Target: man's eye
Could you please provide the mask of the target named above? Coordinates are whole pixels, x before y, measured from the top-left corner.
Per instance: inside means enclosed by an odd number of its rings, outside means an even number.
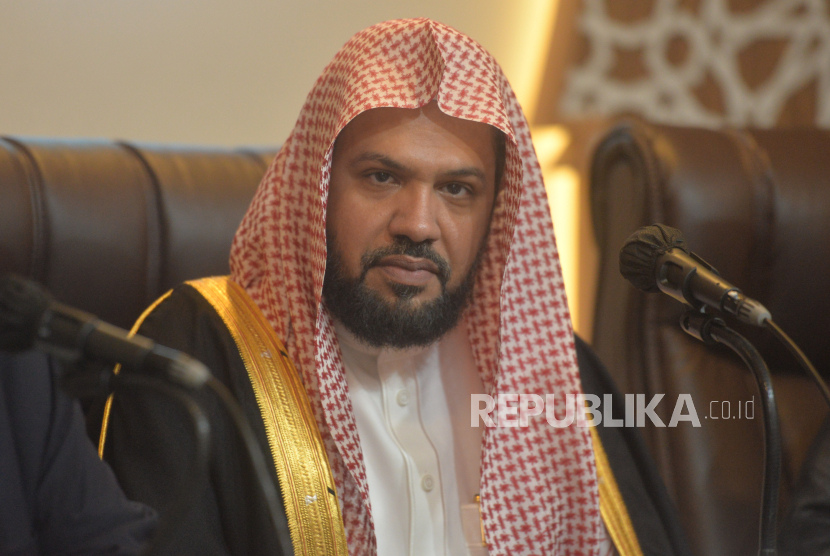
[[[369,175],[375,182],[382,183],[386,183],[390,181],[392,177],[391,174],[384,172],[375,172]]]
[[[462,184],[453,182],[446,185],[444,189],[448,193],[453,196],[461,196],[465,194],[469,193],[469,188]]]

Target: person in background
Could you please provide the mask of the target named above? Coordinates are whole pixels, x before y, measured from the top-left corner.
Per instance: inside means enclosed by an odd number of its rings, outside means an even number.
[[[11,355],[0,351],[0,556],[110,555],[131,556],[140,554],[155,530],[157,519],[155,511],[142,504],[127,499],[108,466],[100,459],[87,435],[79,404],[54,385],[58,363],[37,351]]]
[[[779,537],[779,556],[830,556],[830,418],[827,418],[816,436],[804,462],[790,502],[790,507],[784,518]]]

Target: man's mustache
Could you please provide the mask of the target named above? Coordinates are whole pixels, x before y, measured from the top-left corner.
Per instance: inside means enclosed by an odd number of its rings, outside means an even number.
[[[363,255],[361,260],[362,272],[360,278],[360,283],[364,280],[367,273],[373,267],[380,266],[383,259],[390,256],[401,255],[428,260],[434,263],[438,269],[437,276],[443,287],[449,281],[451,270],[448,262],[435,251],[429,242],[415,242],[405,237],[395,238],[393,245],[376,249]]]

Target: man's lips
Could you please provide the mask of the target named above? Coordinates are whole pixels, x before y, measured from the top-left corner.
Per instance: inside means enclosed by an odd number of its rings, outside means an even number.
[[[439,270],[437,265],[433,262],[427,259],[419,258],[415,258],[403,255],[394,255],[385,257],[378,262],[378,266],[386,266],[399,267],[406,270],[415,271],[425,270],[434,274],[438,274]]]
[[[416,286],[425,286],[433,278],[439,274],[439,268],[435,263],[427,259],[409,257],[404,255],[395,255],[385,257],[378,262],[376,266],[390,279],[401,284]]]

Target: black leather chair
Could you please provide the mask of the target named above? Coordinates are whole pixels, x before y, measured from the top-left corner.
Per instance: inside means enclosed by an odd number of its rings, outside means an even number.
[[[763,454],[763,433],[758,392],[751,374],[729,350],[705,346],[680,330],[681,304],[662,294],[645,294],[635,289],[619,275],[618,254],[625,239],[640,226],[660,222],[684,231],[689,248],[718,269],[721,275],[767,306],[778,324],[798,343],[825,376],[830,374],[830,287],[830,131],[816,129],[720,131],[625,122],[609,131],[594,154],[590,182],[594,226],[601,259],[592,345],[624,393],[667,394],[656,411],[667,423],[679,393],[691,394],[703,426],[697,429],[684,422],[675,428],[646,427],[643,432],[697,554],[709,556],[739,556],[757,553]],[[806,450],[828,411],[817,389],[786,351],[763,331],[735,326],[758,346],[771,368],[779,406],[784,447],[781,508],[785,507]],[[738,406],[755,397],[754,419],[738,418]]]
[[[276,149],[219,149],[92,140],[31,139],[0,137],[0,272],[14,272],[42,282],[60,301],[81,308],[122,327],[129,327],[148,304],[179,282],[197,277],[229,273],[228,256],[232,237]]]

